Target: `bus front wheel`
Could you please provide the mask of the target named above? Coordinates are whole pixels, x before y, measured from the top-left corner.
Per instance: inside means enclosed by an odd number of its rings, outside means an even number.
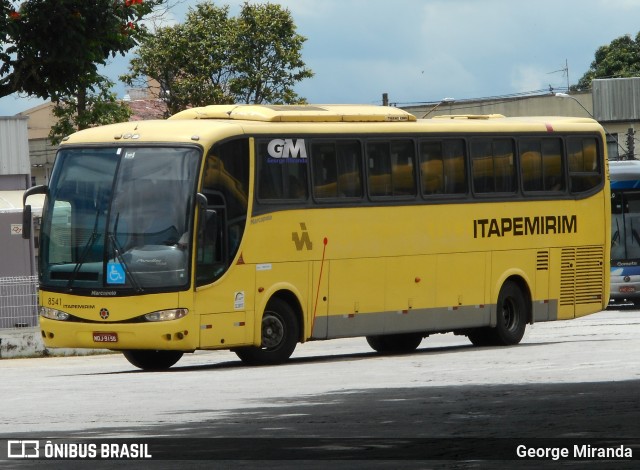
[[[366,339],[371,348],[377,352],[384,354],[394,354],[409,353],[415,350],[420,344],[423,338],[423,335],[419,333],[405,333],[403,334],[380,335],[372,336],[367,336]]]
[[[176,364],[183,354],[182,351],[161,350],[128,350],[123,352],[125,358],[134,366],[144,370],[165,370]]]
[[[234,350],[237,356],[245,363],[249,365],[273,365],[282,363],[289,359],[298,342],[300,334],[299,325],[294,312],[290,305],[283,300],[274,297],[268,304],[262,319],[261,338],[261,347],[242,347]]]
[[[497,323],[495,327],[489,329],[488,327],[475,329],[469,332],[468,336],[471,342],[477,346],[495,346],[514,345],[519,343],[524,335],[525,330],[528,317],[527,301],[520,287],[514,281],[506,281],[499,293],[497,305]]]

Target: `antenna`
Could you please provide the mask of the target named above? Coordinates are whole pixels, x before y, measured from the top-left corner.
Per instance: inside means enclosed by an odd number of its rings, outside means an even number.
[[[554,71],[548,73],[548,74],[559,73],[563,73],[564,76],[566,76],[567,87],[567,91],[571,90],[570,89],[569,72],[568,63],[568,59],[565,59],[565,67],[561,69]]]

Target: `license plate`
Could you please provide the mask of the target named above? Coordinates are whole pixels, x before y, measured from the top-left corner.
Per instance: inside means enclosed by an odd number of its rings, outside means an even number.
[[[619,288],[619,292],[622,293],[632,293],[636,291],[635,287],[633,286],[623,286]]]
[[[103,343],[114,343],[118,341],[118,338],[117,333],[113,332],[93,332],[93,340],[94,342]]]

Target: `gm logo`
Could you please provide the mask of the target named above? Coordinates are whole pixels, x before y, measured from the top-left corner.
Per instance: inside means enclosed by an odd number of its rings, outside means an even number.
[[[8,445],[7,458],[39,458],[40,454],[39,449],[39,440],[9,440]]]
[[[304,139],[272,139],[268,145],[268,153],[270,157],[277,159],[285,159],[289,158],[296,159],[307,159],[305,143]]]

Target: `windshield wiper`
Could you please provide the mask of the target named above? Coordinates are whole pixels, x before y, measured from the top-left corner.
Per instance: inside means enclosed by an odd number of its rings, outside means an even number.
[[[84,263],[89,252],[95,243],[100,237],[97,230],[100,214],[99,208],[96,212],[96,215],[92,232],[90,236],[85,245],[76,265],[70,275],[66,286],[69,291],[73,290],[72,289],[72,285],[74,282],[80,269]]]

